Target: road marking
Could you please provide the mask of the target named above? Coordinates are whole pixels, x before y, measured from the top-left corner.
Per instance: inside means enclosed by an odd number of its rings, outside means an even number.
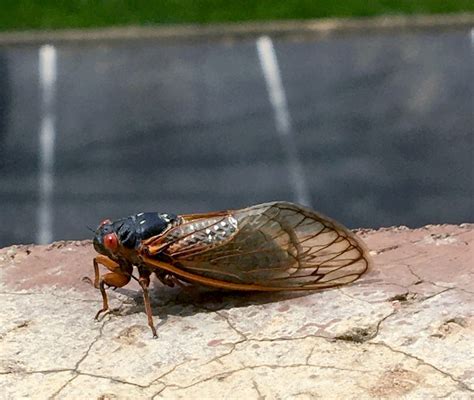
[[[473,27],[470,31],[470,36],[471,44],[474,48],[474,29]]]
[[[53,221],[52,198],[54,186],[54,151],[56,134],[55,129],[56,118],[54,111],[55,90],[57,71],[57,55],[56,48],[51,45],[45,45],[40,47],[39,52],[39,78],[41,109],[41,119],[39,133],[39,206],[37,212],[37,243],[42,244],[51,243],[53,236],[52,231]]]
[[[307,206],[311,205],[310,197],[307,184],[304,173],[303,167],[297,149],[286,97],[282,82],[277,58],[271,38],[267,36],[263,36],[257,39],[256,44],[260,63],[266,83],[269,99],[273,109],[274,113],[276,129],[280,139],[287,161],[289,171],[290,179],[297,202]]]

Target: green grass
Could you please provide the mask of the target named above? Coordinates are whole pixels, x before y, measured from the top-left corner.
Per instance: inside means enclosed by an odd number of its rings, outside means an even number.
[[[207,23],[218,22],[268,20],[371,16],[385,14],[426,14],[474,11],[474,0],[298,0],[257,0],[253,1],[213,0],[166,0],[162,1],[140,0],[40,0],[0,0],[0,30],[50,29],[131,25],[144,25],[186,23]]]

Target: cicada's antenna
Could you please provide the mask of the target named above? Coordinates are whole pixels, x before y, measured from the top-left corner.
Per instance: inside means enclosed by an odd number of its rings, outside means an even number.
[[[95,230],[90,227],[86,225],[87,229],[94,233],[97,232]]]

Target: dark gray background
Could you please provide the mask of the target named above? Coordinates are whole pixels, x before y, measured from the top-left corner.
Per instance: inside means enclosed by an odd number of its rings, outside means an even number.
[[[258,59],[255,40],[226,43],[183,43],[135,42],[58,45],[58,74],[55,112],[57,116],[53,200],[53,239],[90,238],[86,225],[95,226],[106,217],[115,218],[142,211],[185,213],[241,207],[271,200],[296,200],[288,172],[285,154],[275,128],[274,116]],[[316,40],[286,41],[278,38],[275,46],[293,125],[293,133],[310,192],[312,207],[352,227],[376,227],[402,224],[414,227],[430,223],[457,223],[473,221],[473,49],[468,31],[402,34],[394,35],[357,35]],[[0,48],[0,245],[34,242],[37,229],[40,102],[37,47]]]

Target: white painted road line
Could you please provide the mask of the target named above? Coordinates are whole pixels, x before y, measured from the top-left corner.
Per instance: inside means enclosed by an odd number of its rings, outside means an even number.
[[[41,119],[39,133],[39,204],[37,212],[37,243],[42,244],[51,243],[53,236],[53,219],[52,198],[54,186],[54,156],[55,140],[56,136],[55,127],[56,120],[54,111],[55,91],[57,71],[57,53],[55,47],[50,45],[45,45],[39,48],[39,78],[41,109]]]
[[[282,82],[277,58],[271,38],[267,36],[263,36],[256,40],[257,49],[260,63],[265,80],[270,102],[273,108],[276,127],[279,136],[287,159],[290,180],[297,202],[304,205],[310,206],[311,204],[309,192],[302,165],[298,154],[293,131],[286,97]]]

